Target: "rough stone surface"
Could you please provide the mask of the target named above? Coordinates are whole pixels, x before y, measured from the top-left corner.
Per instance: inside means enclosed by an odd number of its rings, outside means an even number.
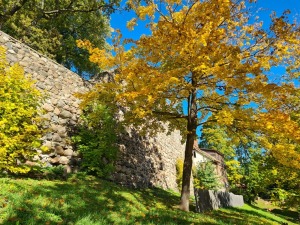
[[[61,159],[57,156],[55,157],[50,159],[50,163],[53,164],[58,164],[59,163],[59,159]]]
[[[158,186],[167,189],[177,190],[176,177],[176,162],[178,158],[183,158],[183,153],[184,147],[181,143],[181,137],[179,131],[172,132],[169,136],[165,133],[160,133],[152,138],[139,136],[133,129],[127,129],[127,132],[121,136],[119,141],[120,151],[119,160],[116,165],[116,171],[113,175],[113,179],[121,184],[138,187],[145,187]]]
[[[66,156],[72,156],[73,154],[73,150],[69,149],[65,150],[63,154]]]
[[[64,155],[64,151],[63,147],[59,146],[56,146],[55,149],[55,153],[59,155]]]
[[[69,163],[69,159],[67,157],[63,156],[62,155],[59,159],[59,163],[65,165],[67,165]]]
[[[42,106],[47,113],[42,117],[48,120],[48,125],[44,128],[50,131],[42,138],[44,145],[49,148],[49,154],[40,155],[41,161],[50,166],[61,164],[70,166],[75,165],[79,158],[78,154],[70,143],[70,135],[77,123],[80,113],[79,107],[80,101],[74,95],[75,92],[86,92],[91,86],[90,82],[84,81],[81,77],[32,49],[0,31],[0,45],[7,47],[7,58],[10,64],[18,62],[24,69],[26,74],[31,74],[32,78],[36,81],[36,87],[43,91],[47,97]],[[125,185],[137,187],[142,187],[157,186],[177,190],[176,179],[176,160],[183,157],[184,147],[181,143],[181,136],[177,130],[169,135],[165,133],[161,133],[152,138],[139,136],[133,129],[129,129],[120,137],[119,144],[120,150],[119,159],[116,163],[116,171],[112,176],[113,180]],[[98,80],[106,82],[110,80],[110,76],[103,76]]]
[[[197,189],[193,192],[195,193],[196,205],[196,211],[198,212],[202,212],[214,210],[221,208],[230,207],[240,207],[244,205],[243,195],[236,195],[230,192],[223,191],[203,190]]]

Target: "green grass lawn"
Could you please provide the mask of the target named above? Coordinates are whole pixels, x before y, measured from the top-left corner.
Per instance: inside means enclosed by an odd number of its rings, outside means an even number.
[[[299,215],[297,211],[295,210],[283,209],[278,206],[270,201],[267,201],[259,198],[257,201],[256,199],[255,206],[258,208],[267,210],[272,212],[272,214],[274,214],[287,220],[292,221],[296,223],[300,224],[299,219]]]
[[[158,224],[175,225],[196,224],[211,225],[240,224],[258,225],[259,224],[280,224],[284,221],[290,225],[295,224],[280,217],[258,208],[247,205],[240,208],[223,209],[204,214],[200,214],[192,212],[187,213],[176,209],[180,199],[178,194],[158,189],[136,190],[124,188],[110,182],[96,179],[92,177],[71,178],[67,181],[53,181],[41,180],[0,178],[0,224],[9,225],[24,225],[58,224],[95,225],[118,224],[122,225],[131,224],[150,224],[154,225]]]

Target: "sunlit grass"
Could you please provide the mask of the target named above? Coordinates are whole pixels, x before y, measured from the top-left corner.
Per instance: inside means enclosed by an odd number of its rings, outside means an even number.
[[[136,190],[124,188],[113,183],[96,179],[92,177],[78,178],[75,177],[66,181],[48,181],[44,180],[40,181],[29,179],[18,179],[0,178],[0,224],[9,225],[14,225],[18,224],[27,225],[43,224],[50,225],[54,224],[79,225],[92,225],[121,224],[119,225],[140,224],[152,225],[161,224],[172,225],[183,224],[225,225],[234,224],[279,224],[286,221],[267,212],[246,205],[242,208],[228,209],[224,209],[210,213],[200,214],[192,212],[187,213],[176,209],[179,202],[179,195],[175,193],[157,189]]]

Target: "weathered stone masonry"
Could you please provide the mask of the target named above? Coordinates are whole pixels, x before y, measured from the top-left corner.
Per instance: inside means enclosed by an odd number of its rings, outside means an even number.
[[[48,146],[50,150],[51,154],[40,154],[35,157],[35,160],[40,160],[49,166],[57,164],[62,164],[68,166],[72,165],[77,155],[76,150],[71,146],[69,131],[77,122],[80,114],[79,105],[80,101],[73,94],[77,92],[84,92],[88,90],[86,83],[81,77],[32,49],[0,31],[0,45],[7,47],[7,58],[10,64],[19,63],[24,69],[26,74],[31,74],[32,78],[36,81],[36,86],[45,93],[47,97],[42,106],[47,113],[45,116],[49,121],[49,132],[43,137],[44,145]],[[112,177],[115,181],[124,184],[138,187],[159,186],[163,188],[177,189],[176,180],[176,160],[183,157],[184,146],[180,143],[181,137],[178,131],[173,132],[170,136],[165,133],[160,133],[155,138],[142,137],[136,134],[133,129],[128,129],[128,132],[120,137],[120,153],[118,162],[116,164],[116,171]]]

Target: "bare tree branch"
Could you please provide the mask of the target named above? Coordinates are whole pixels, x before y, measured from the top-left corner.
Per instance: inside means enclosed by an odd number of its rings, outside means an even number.
[[[170,116],[170,118],[178,119],[179,118],[187,119],[188,117],[188,116],[180,114],[167,112],[157,111],[153,111],[151,112],[158,115],[169,116]]]

